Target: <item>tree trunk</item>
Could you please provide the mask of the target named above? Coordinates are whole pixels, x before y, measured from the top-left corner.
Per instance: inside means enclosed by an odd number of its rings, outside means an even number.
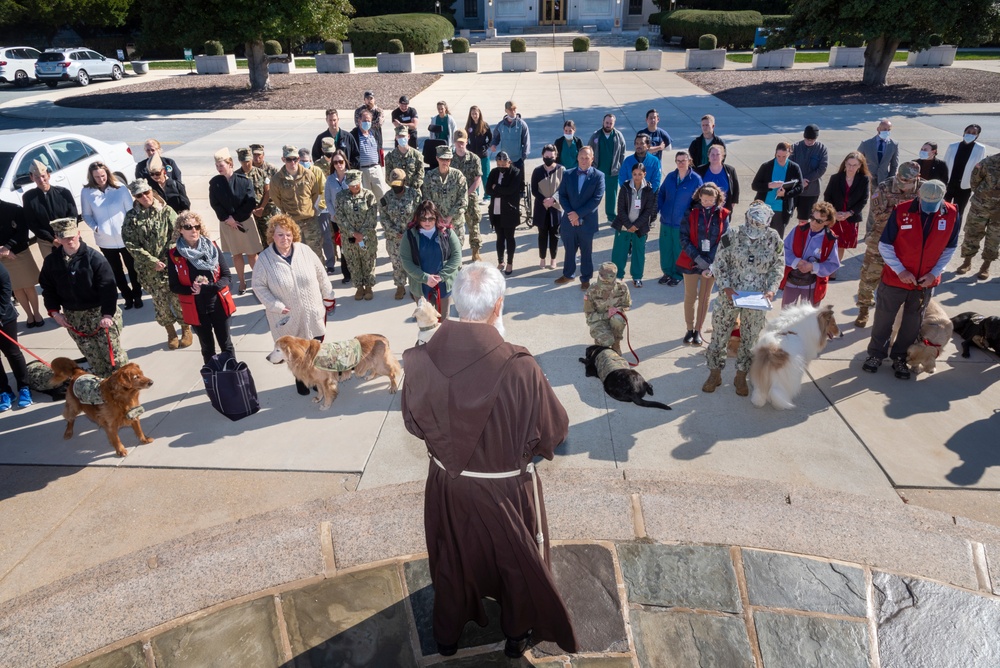
[[[886,86],[886,78],[888,70],[894,58],[900,40],[891,38],[886,35],[881,35],[869,41],[865,53],[865,61],[863,73],[863,83],[867,86]]]
[[[261,39],[245,42],[245,49],[248,62],[249,75],[251,87],[251,91],[255,92],[268,90],[270,88],[267,58],[265,54],[263,40]]]

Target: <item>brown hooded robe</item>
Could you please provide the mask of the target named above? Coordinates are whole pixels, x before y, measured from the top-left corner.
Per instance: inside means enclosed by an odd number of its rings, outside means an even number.
[[[539,481],[544,559],[535,540],[537,528],[531,475],[524,470],[536,455],[552,460],[555,447],[563,441],[568,431],[568,417],[537,363],[524,348],[505,343],[493,325],[445,320],[428,344],[404,351],[403,358],[407,376],[402,393],[402,412],[407,430],[425,442],[430,454],[442,462],[445,470],[431,460],[425,491],[425,530],[435,597],[433,621],[435,639],[441,644],[455,644],[469,619],[484,627],[488,622],[482,598],[494,597],[501,606],[501,628],[508,637],[519,637],[531,628],[534,639],[554,641],[565,651],[575,652],[577,643],[567,609],[557,591],[549,567],[549,537]],[[463,471],[494,473],[521,470],[520,476],[498,479],[482,479],[458,475]]]

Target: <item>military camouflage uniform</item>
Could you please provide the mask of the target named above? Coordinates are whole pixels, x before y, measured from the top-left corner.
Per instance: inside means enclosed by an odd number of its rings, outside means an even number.
[[[250,172],[242,172],[253,184],[256,200],[256,207],[259,208],[264,196],[264,191],[277,171],[275,167],[266,162],[262,167],[251,167]],[[273,201],[269,201],[261,216],[254,218],[262,243],[266,245],[266,233],[268,222],[279,211]]]
[[[120,344],[120,334],[123,327],[121,310],[117,308],[113,318],[113,325],[109,330],[114,358],[114,367],[109,358],[108,337],[104,330],[97,327],[102,317],[100,306],[91,309],[81,310],[64,310],[63,314],[69,324],[76,330],[89,336],[81,336],[69,329],[69,334],[87,360],[93,373],[103,378],[109,377],[115,369],[122,367],[129,362],[128,356]]]
[[[861,269],[858,291],[857,302],[858,307],[872,308],[875,306],[874,293],[880,282],[884,261],[878,249],[879,240],[887,223],[889,216],[898,204],[915,198],[924,180],[918,177],[914,180],[915,186],[904,191],[895,176],[878,185],[871,199],[870,210],[871,228],[866,238],[866,250]]]
[[[973,258],[978,254],[980,243],[985,238],[982,257],[985,262],[991,262],[997,259],[1000,248],[1000,153],[985,158],[974,167],[970,182],[973,193],[968,213],[964,223],[964,236],[961,249],[962,258]]]
[[[278,175],[271,179],[271,197],[283,213],[291,216],[300,227],[302,243],[308,246],[322,262],[324,257],[322,229],[318,220],[317,203],[322,198],[324,185],[319,182],[320,170],[306,169],[300,165],[295,175],[291,175],[283,168]]]
[[[181,306],[177,295],[170,291],[167,270],[157,271],[155,265],[159,262],[169,265],[168,250],[172,245],[176,215],[170,207],[157,203],[145,209],[136,201],[131,209],[126,215],[121,234],[127,249],[133,257],[141,283],[152,298],[157,323],[165,327],[171,327],[175,324],[183,325]]]
[[[402,169],[406,175],[406,185],[413,188],[419,192],[424,180],[424,164],[422,154],[412,147],[408,147],[407,153],[403,154],[396,148],[384,154],[385,171],[387,180],[393,169]]]
[[[611,351],[603,350],[598,355],[595,361],[596,368],[599,379],[604,382],[608,375],[612,372],[617,370],[630,369],[629,363],[620,354],[616,354]]]
[[[374,268],[377,251],[377,243],[376,228],[378,204],[372,191],[362,188],[357,195],[353,195],[348,188],[337,194],[335,206],[335,219],[340,229],[342,237],[342,248],[354,285],[359,289],[372,289],[375,284]],[[354,233],[362,233],[364,242],[350,243]],[[364,243],[363,249],[359,243]]]
[[[327,178],[330,175],[331,165],[330,159],[325,154],[322,156],[313,163],[314,167],[319,167]]]
[[[466,179],[458,169],[450,167],[448,173],[443,177],[438,169],[432,169],[425,176],[421,191],[423,199],[432,201],[436,205],[441,216],[445,218],[451,217],[453,226],[459,236],[460,244],[464,244],[464,230],[460,230],[465,214],[468,203],[468,187]]]
[[[624,318],[616,315],[609,318],[608,310],[613,307],[624,311],[632,306],[629,288],[624,282],[615,279],[616,269],[614,263],[606,262],[601,265],[598,274],[598,279],[588,289],[584,297],[584,314],[595,344],[610,347],[620,354],[620,344],[626,325]]]
[[[725,367],[727,355],[727,345],[738,318],[740,323],[740,345],[736,358],[737,371],[748,372],[752,361],[752,350],[766,321],[766,311],[741,308],[736,307],[730,297],[725,294],[724,289],[729,288],[744,292],[776,292],[784,273],[784,253],[783,242],[777,231],[770,227],[762,230],[759,238],[755,240],[746,235],[745,224],[735,228],[731,227],[720,244],[712,269],[715,276],[719,292],[714,304],[712,319],[713,335],[706,353],[709,369],[721,369]]]
[[[464,246],[465,227],[468,231],[471,250],[476,253],[481,249],[480,226],[481,215],[479,204],[478,191],[474,190],[469,195],[463,223],[462,221],[455,221],[454,226],[461,242]],[[461,171],[466,180],[467,188],[478,178],[482,178],[482,164],[480,158],[467,150],[464,158],[459,156],[457,152],[453,156],[451,166]]]
[[[398,197],[391,189],[380,201],[382,213],[381,217],[387,252],[390,258],[393,271],[393,282],[398,287],[407,287],[409,279],[400,257],[400,246],[402,238],[407,226],[412,220],[415,211],[421,200],[419,192],[413,188],[407,187]]]

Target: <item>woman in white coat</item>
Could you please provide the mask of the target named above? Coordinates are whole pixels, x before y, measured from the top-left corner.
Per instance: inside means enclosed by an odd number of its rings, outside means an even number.
[[[259,255],[254,270],[252,290],[263,305],[271,333],[275,340],[286,335],[309,339],[324,340],[327,305],[332,309],[333,293],[326,270],[321,261],[309,247],[301,243],[301,230],[291,217],[280,213],[268,222],[267,235],[268,246]],[[309,395],[309,389],[302,383],[296,380],[296,388],[301,395]]]
[[[977,142],[982,130],[979,124],[971,124],[964,129],[963,140],[949,145],[946,152],[945,161],[948,171],[949,177],[946,190],[945,201],[953,203],[957,206],[961,219],[964,223],[965,210],[972,193],[971,186],[971,175],[974,168],[986,155],[986,148]]]
[[[133,199],[125,183],[120,183],[106,164],[96,160],[88,166],[88,179],[80,194],[81,212],[84,222],[93,230],[96,244],[111,266],[120,292],[125,301],[124,310],[142,306],[140,281],[135,268],[133,258],[125,246],[121,233],[126,214],[133,208]],[[124,274],[127,268],[129,281]]]

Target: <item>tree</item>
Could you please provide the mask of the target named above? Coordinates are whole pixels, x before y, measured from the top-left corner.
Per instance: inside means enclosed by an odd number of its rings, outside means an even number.
[[[218,39],[228,46],[243,43],[248,63],[251,91],[263,91],[269,88],[267,61],[264,49],[264,40],[321,36],[325,38],[342,38],[346,35],[348,16],[355,11],[348,0],[288,0],[276,2],[265,0],[251,0],[247,2],[233,2],[229,0],[143,0],[146,6],[143,12],[143,32],[144,36],[165,35],[160,39],[181,47],[192,47],[210,39]]]
[[[896,51],[902,42],[912,51],[927,49],[931,34],[941,34],[948,43],[978,46],[1000,27],[1000,14],[994,0],[799,0],[792,5],[792,17],[785,25],[784,30],[774,32],[768,40],[767,49],[794,44],[798,41],[824,38],[835,42],[861,38],[867,42],[862,83],[872,86],[885,86],[887,73]]]
[[[123,25],[131,7],[133,0],[0,0],[0,25],[35,26],[43,29],[51,37],[64,25],[77,26],[83,24],[90,26],[115,27]]]

